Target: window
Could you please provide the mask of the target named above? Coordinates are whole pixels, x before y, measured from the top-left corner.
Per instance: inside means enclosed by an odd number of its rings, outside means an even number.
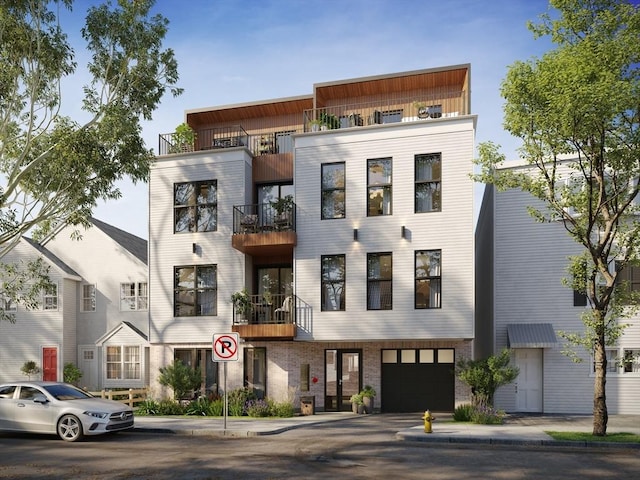
[[[623,369],[624,373],[640,373],[640,349],[624,349],[623,354]]]
[[[277,148],[276,153],[289,153],[293,152],[293,139],[292,135],[295,134],[295,130],[290,131],[275,132],[276,146]]]
[[[129,380],[141,378],[141,359],[140,346],[106,346],[107,352],[106,370],[107,379],[112,380]]]
[[[91,284],[82,284],[82,304],[81,311],[86,312],[92,312],[96,311],[96,290],[95,285]]]
[[[245,387],[249,389],[255,394],[258,399],[262,399],[266,398],[266,347],[258,347],[254,348],[244,348],[244,371]]]
[[[423,154],[415,156],[415,213],[441,211],[441,153],[435,153],[433,154]]]
[[[217,180],[206,181],[186,183],[179,183],[174,185],[174,233],[217,231]]]
[[[139,282],[137,283],[121,283],[120,294],[120,310],[124,311],[148,310],[148,284],[145,282]]]
[[[622,285],[626,294],[636,297],[640,295],[640,265],[629,263],[617,274],[616,282],[622,283]],[[628,303],[638,303],[638,298],[629,298]]]
[[[392,158],[384,158],[382,159],[369,159],[367,162],[367,183],[368,187],[367,191],[368,197],[367,202],[368,216],[391,215],[392,211]]]
[[[321,210],[321,218],[326,219],[345,218],[345,205],[346,201],[345,182],[345,163],[332,163],[330,164],[323,164],[321,168],[321,199],[322,203]]]
[[[4,295],[0,295],[0,309],[4,310],[6,312],[16,312],[17,310],[17,304],[12,301],[8,296]]]
[[[345,311],[345,255],[326,255],[321,257],[321,311]]]
[[[420,250],[415,252],[415,309],[441,308],[441,250]]]
[[[58,284],[51,284],[43,289],[43,310],[58,310]]]
[[[214,265],[199,265],[197,266],[185,266],[175,267],[174,274],[174,314],[176,317],[183,316],[196,316],[217,315],[217,267]]]
[[[390,310],[392,307],[392,253],[373,253],[367,255],[367,310]]]

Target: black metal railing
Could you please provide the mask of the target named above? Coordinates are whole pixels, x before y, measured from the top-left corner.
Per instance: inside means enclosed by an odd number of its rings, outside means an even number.
[[[177,140],[178,136],[174,133],[160,134],[159,139],[159,155],[165,155],[175,153],[180,153],[223,148],[244,147],[249,146],[249,134],[239,125],[205,129],[196,130],[193,144],[186,144]]]
[[[296,227],[296,205],[292,202],[286,209],[277,209],[270,203],[242,205],[233,207],[233,234],[241,234],[264,233],[288,231],[295,231]]]
[[[261,295],[248,295],[246,301],[234,304],[233,323],[236,324],[296,324],[296,311],[297,299],[295,295],[275,294],[266,293]]]

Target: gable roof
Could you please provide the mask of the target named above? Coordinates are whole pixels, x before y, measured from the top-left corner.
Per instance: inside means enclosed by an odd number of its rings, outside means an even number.
[[[43,255],[46,259],[57,267],[63,272],[68,275],[78,277],[78,279],[82,277],[74,270],[59,258],[42,245],[36,242],[29,237],[23,236],[22,238],[29,244]]]
[[[101,346],[107,341],[121,332],[126,333],[132,333],[139,337],[146,342],[148,342],[148,336],[129,322],[123,321],[112,329],[96,340],[95,344],[98,346]]]
[[[103,231],[107,235],[141,261],[146,265],[148,265],[148,253],[147,248],[148,242],[143,239],[125,231],[96,219],[92,217],[90,221],[93,225]]]

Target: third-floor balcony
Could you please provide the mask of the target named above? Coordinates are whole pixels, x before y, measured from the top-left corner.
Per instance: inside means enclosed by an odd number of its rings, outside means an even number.
[[[284,198],[277,202],[269,203],[234,206],[233,213],[233,229],[232,246],[238,250],[251,255],[271,255],[292,254],[297,241],[296,228],[296,206],[290,198]]]

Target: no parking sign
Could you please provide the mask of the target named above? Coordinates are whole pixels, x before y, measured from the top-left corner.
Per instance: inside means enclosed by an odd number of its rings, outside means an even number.
[[[222,333],[213,335],[212,354],[212,360],[220,362],[231,361],[238,361],[238,349],[239,337],[238,333]]]

